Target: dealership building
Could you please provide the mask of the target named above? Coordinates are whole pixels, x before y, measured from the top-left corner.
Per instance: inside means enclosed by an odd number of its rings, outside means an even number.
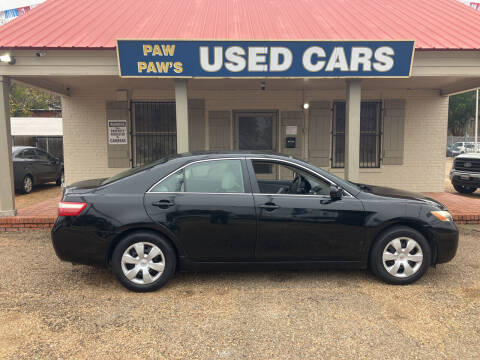
[[[65,176],[67,185],[84,179],[105,177],[172,153],[202,150],[249,150],[274,151],[301,158],[351,181],[394,187],[415,191],[443,191],[449,95],[480,87],[480,13],[454,0],[398,1],[379,0],[363,1],[310,0],[244,1],[216,0],[180,1],[126,0],[85,1],[49,0],[0,29],[0,215],[14,214],[10,122],[8,112],[8,86],[15,81],[62,95],[62,106]]]

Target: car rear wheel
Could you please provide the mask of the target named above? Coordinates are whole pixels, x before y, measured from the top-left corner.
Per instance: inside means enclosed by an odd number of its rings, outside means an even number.
[[[169,279],[173,276],[176,266],[176,255],[174,250],[167,240],[151,232],[141,232],[133,233],[123,238],[115,248],[112,258],[112,264],[113,272],[121,283],[127,288],[133,291],[140,292],[154,291],[167,283]]]
[[[453,186],[457,192],[464,194],[471,194],[477,190],[478,189],[474,186],[467,186],[455,184],[453,184]]]
[[[23,180],[22,185],[22,192],[25,194],[30,194],[33,189],[33,179],[30,175],[26,175]]]
[[[400,226],[389,229],[381,234],[373,246],[370,257],[370,266],[373,273],[387,283],[396,284],[409,284],[414,282],[424,275],[431,263],[431,250],[429,244],[422,234],[415,230],[408,227]]]
[[[56,185],[58,186],[62,186],[63,188],[64,184],[64,172],[63,169],[59,177],[56,181]]]

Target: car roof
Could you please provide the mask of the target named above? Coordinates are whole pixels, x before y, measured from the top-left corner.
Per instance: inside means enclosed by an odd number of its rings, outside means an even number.
[[[13,152],[19,151],[27,149],[36,149],[35,147],[29,146],[13,146],[12,149]]]
[[[181,158],[188,161],[193,161],[199,159],[233,158],[253,157],[258,158],[263,158],[267,159],[270,158],[289,159],[293,159],[300,160],[302,159],[297,159],[290,155],[283,154],[271,151],[234,150],[210,150],[206,151],[196,151],[168,156],[167,161],[170,160]]]

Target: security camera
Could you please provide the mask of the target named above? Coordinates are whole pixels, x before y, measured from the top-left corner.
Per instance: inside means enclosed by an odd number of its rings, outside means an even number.
[[[261,90],[264,91],[265,91],[266,87],[266,83],[264,82],[262,82],[261,85]]]
[[[41,57],[46,56],[47,52],[46,54],[46,51],[39,51],[38,53],[37,51],[35,55],[38,57]]]

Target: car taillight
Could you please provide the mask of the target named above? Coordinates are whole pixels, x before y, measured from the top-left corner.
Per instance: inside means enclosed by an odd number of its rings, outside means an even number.
[[[83,211],[87,204],[86,203],[74,202],[68,202],[60,201],[58,207],[58,216],[77,216]]]

